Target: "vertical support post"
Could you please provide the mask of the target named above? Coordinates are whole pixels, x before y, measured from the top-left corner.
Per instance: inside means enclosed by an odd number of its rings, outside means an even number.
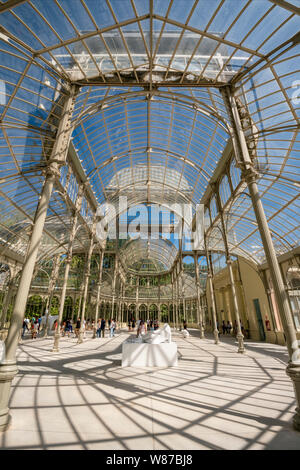
[[[176,274],[176,329],[179,329],[179,279],[177,271]]]
[[[160,280],[161,282],[160,276],[158,276],[158,310],[159,308],[158,313],[158,320],[160,324],[161,320],[161,303],[160,305],[161,299],[161,284]]]
[[[139,278],[137,275],[136,280],[136,307],[135,316],[136,316],[135,320],[137,321],[139,312],[138,310],[139,294]]]
[[[83,279],[80,286],[79,296],[78,309],[77,315],[77,319],[81,317],[81,309],[83,297],[84,287],[84,279]],[[85,261],[86,263],[86,260]]]
[[[181,290],[181,294],[183,305],[183,313],[184,321],[186,321],[188,320],[186,314],[186,307],[185,294],[184,277],[183,268],[181,263],[180,280]]]
[[[5,344],[6,350],[6,356],[0,365],[0,430],[5,430],[9,422],[9,413],[8,404],[12,379],[16,375],[18,371],[16,363],[16,352],[18,344],[20,331],[22,327],[26,304],[34,269],[43,232],[46,216],[54,184],[56,178],[60,176],[59,167],[65,163],[68,150],[71,133],[71,119],[74,107],[77,87],[72,87],[70,93],[65,102],[57,133],[56,140],[53,147],[46,172],[45,178],[35,215],[30,239],[20,279],[10,326]]]
[[[198,259],[198,255],[197,251],[194,255],[195,274],[196,280],[197,300],[196,306],[197,310],[197,321],[199,326],[200,334],[200,339],[203,339],[204,337],[203,313],[201,302],[201,294],[200,281],[199,272]]]
[[[51,274],[50,283],[49,281],[48,296],[46,302],[45,310],[46,320],[43,333],[43,337],[46,338],[48,333],[49,313],[50,313],[53,295],[57,280],[59,271],[60,258],[60,254],[56,254],[58,255],[55,255]]]
[[[215,344],[219,344],[219,332],[217,327],[216,310],[213,282],[213,270],[212,263],[211,254],[208,253],[208,251],[206,243],[206,238],[204,238],[205,242],[205,247],[207,262],[207,280],[208,280],[211,299],[212,316],[213,324],[214,332],[213,330],[215,340]]]
[[[234,314],[237,325],[237,336],[236,336],[238,344],[238,353],[245,353],[244,341],[244,337],[241,330],[241,326],[238,308],[237,296],[236,291],[234,278],[232,266],[232,261],[230,256],[228,243],[227,232],[225,224],[223,211],[220,196],[217,188],[215,192],[217,205],[221,220],[222,230],[222,234],[225,248],[226,262],[228,269],[230,280],[231,291],[233,300],[233,306]]]
[[[123,322],[124,324],[124,293],[125,285],[126,284],[122,283],[121,288],[121,296],[120,313],[120,328]]]
[[[81,317],[81,324],[78,336],[78,342],[76,343],[80,344],[83,342],[84,328],[85,313],[86,307],[88,290],[90,275],[90,266],[94,245],[94,240],[96,224],[96,217],[94,217],[90,238],[90,242],[87,260],[85,274],[84,288],[82,308]]]
[[[59,352],[60,333],[60,329],[62,321],[67,287],[68,280],[70,268],[72,260],[73,245],[76,233],[77,227],[78,216],[80,211],[82,201],[83,191],[83,186],[81,185],[78,190],[75,206],[75,210],[73,215],[72,222],[71,232],[69,238],[65,267],[64,278],[61,295],[57,325],[54,336],[54,342],[52,352]]]
[[[115,257],[114,270],[113,282],[112,287],[112,304],[111,315],[112,319],[114,319],[115,313],[115,308],[114,310],[115,305],[116,287],[116,282],[118,266],[118,258],[116,253]]]
[[[175,316],[174,299],[174,274],[172,271],[171,275],[172,291],[172,316],[173,324],[173,328],[175,328]],[[170,310],[169,311],[170,313]]]
[[[99,262],[99,274],[97,288],[97,297],[96,301],[95,318],[93,332],[93,339],[96,338],[97,324],[98,323],[99,307],[100,298],[101,288],[102,278],[103,266],[104,250],[101,250]]]
[[[238,310],[238,306],[237,299],[235,283],[232,266],[232,261],[230,257],[230,255],[229,254],[226,260],[230,279],[231,289],[233,300],[233,305],[234,313],[237,324],[237,333],[238,349],[237,353],[244,353],[245,351],[244,343],[243,339],[244,337],[241,330],[241,326],[239,314]]]
[[[294,325],[287,292],[286,292],[270,231],[258,187],[257,182],[257,174],[250,157],[236,101],[229,88],[227,87],[222,91],[225,105],[231,122],[231,135],[236,158],[238,163],[241,168],[243,177],[247,183],[261,238],[272,280],[275,296],[286,338],[287,347],[289,354],[289,363],[286,371],[292,380],[294,386],[297,403],[296,414],[294,415],[293,422],[295,429],[300,430],[300,355],[299,346]]]

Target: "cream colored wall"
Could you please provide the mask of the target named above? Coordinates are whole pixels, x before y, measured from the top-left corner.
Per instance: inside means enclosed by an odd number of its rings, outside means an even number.
[[[266,341],[271,343],[285,345],[285,336],[283,330],[279,311],[276,303],[275,294],[272,288],[269,270],[264,266],[265,271],[259,274],[255,264],[247,261],[243,258],[239,258],[239,265],[242,284],[240,279],[237,261],[233,263],[233,268],[237,297],[239,314],[246,329],[249,324],[250,338],[254,340],[260,340],[259,328],[254,304],[253,300],[258,298],[261,311]],[[228,269],[225,268],[214,276],[214,283],[216,306],[219,323],[224,319],[227,323],[228,319],[234,323],[234,312],[232,302],[232,297]],[[298,267],[300,264],[300,255],[292,253],[286,260],[279,260],[284,279],[288,269],[292,266]],[[209,283],[207,283],[206,290],[206,298],[210,322],[212,325],[211,312],[211,305]],[[267,331],[265,322],[266,318],[270,321],[271,331]],[[212,331],[212,327],[207,324],[206,327],[207,331]],[[300,341],[300,332],[299,330],[295,333]],[[269,299],[267,294],[265,289],[268,289]]]
[[[269,269],[266,269],[266,277],[269,289],[270,289],[270,295],[272,302],[274,317],[276,336],[276,342],[279,344],[285,344],[285,341],[282,324],[280,317],[279,311],[276,303],[274,291],[272,287],[271,275],[270,274]],[[297,259],[291,256],[290,258],[280,263],[281,271],[283,275],[283,279],[285,284],[287,284],[287,280],[286,278],[287,272],[290,267],[299,267],[299,261],[300,263],[299,254]],[[296,330],[296,335],[299,341],[300,339],[300,331]]]
[[[263,282],[254,265],[253,265],[241,258],[239,258],[240,271],[245,295],[245,301],[248,312],[248,316],[250,328],[250,337],[255,340],[260,340],[259,328],[254,303],[254,299],[258,299],[260,307],[266,339],[267,341],[276,342],[276,336],[266,330],[265,319],[269,320],[272,329],[272,321],[268,298],[265,289]]]
[[[255,266],[239,257],[239,265],[242,284],[240,281],[237,261],[233,263],[233,267],[239,312],[244,328],[249,330],[250,338],[254,340],[260,340],[258,324],[253,300],[258,298],[259,302],[267,341],[276,343],[276,336],[274,331],[266,332],[265,322],[266,316],[271,322],[271,315],[267,296],[264,285],[257,271]],[[234,314],[232,296],[228,270],[225,268],[214,276],[214,284],[217,312],[219,321],[224,319],[227,323],[228,319],[234,322]],[[211,307],[209,287],[207,285],[207,301],[209,312]],[[221,310],[224,310],[223,316],[221,319]]]

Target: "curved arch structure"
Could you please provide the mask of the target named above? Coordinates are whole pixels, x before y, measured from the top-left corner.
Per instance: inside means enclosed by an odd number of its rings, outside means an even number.
[[[1,29],[0,96],[0,248],[1,262],[9,262],[22,272],[15,280],[18,287],[8,341],[8,360],[14,361],[17,344],[17,331],[21,325],[32,278],[43,271],[57,288],[57,296],[71,295],[83,318],[88,300],[99,307],[101,301],[107,302],[103,308],[113,317],[132,304],[159,305],[166,304],[176,325],[181,319],[196,306],[198,327],[202,331],[206,306],[202,298],[206,283],[210,292],[212,323],[217,343],[217,312],[213,292],[213,278],[222,262],[228,269],[236,319],[240,324],[232,259],[245,258],[260,269],[266,264],[270,272],[292,363],[299,354],[295,330],[278,258],[286,256],[294,260],[299,250],[300,231],[299,224],[299,9],[294,2],[271,0],[237,2],[233,9],[231,0],[168,0],[161,2],[131,0],[94,2],[87,0],[10,0],[0,2]],[[159,206],[160,214],[154,230],[146,230],[147,237],[120,236],[120,230],[138,217],[117,207],[121,198],[126,198],[130,208]],[[190,204],[192,218],[183,238],[175,238],[176,205]],[[195,249],[192,243],[200,236],[196,229],[200,203],[204,209],[204,241]],[[101,234],[97,231],[98,223],[106,217],[105,204],[110,219],[117,221],[116,236],[104,226]],[[171,234],[168,241],[162,235],[162,212],[170,219]],[[62,259],[57,277],[46,265],[56,254]],[[184,256],[192,256],[191,269],[183,264]],[[81,257],[81,263],[71,265],[75,255]],[[204,265],[198,262],[200,256],[206,256]],[[295,424],[300,428],[300,416]]]

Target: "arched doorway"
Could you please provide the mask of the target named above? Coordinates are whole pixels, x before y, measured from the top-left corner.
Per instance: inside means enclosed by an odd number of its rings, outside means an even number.
[[[73,308],[73,301],[72,297],[68,296],[69,297],[66,297],[64,305],[63,318],[63,320],[67,320],[72,318]]]
[[[128,307],[126,303],[124,303],[123,306],[123,314],[122,321],[124,322],[128,321]]]
[[[144,321],[148,320],[147,319],[147,306],[145,304],[141,304],[143,305],[140,305],[139,310],[139,319],[140,319]]]
[[[156,304],[152,304],[149,308],[149,318],[150,320],[154,320],[158,319],[158,308]]]
[[[107,321],[108,320],[111,318],[111,304],[108,302],[106,302],[105,307],[105,312],[104,317]]]
[[[58,315],[59,311],[59,307],[60,303],[59,298],[56,296],[55,295],[52,299],[51,303],[50,314],[50,315],[55,316],[53,315]]]
[[[169,310],[167,305],[166,304],[162,304],[160,307],[160,318],[162,323],[168,323],[170,321],[169,318]]]
[[[128,310],[128,320],[132,320],[132,318],[136,318],[136,308],[135,304],[130,304]]]
[[[101,302],[99,307],[99,311],[98,318],[105,318],[105,303],[103,302]]]
[[[170,323],[174,324],[175,322],[174,306],[173,304],[170,304],[169,309],[169,323]]]
[[[43,311],[43,300],[41,296],[39,295],[33,295],[28,298],[28,299],[25,312],[25,316],[30,317],[28,318],[36,317],[42,315]]]

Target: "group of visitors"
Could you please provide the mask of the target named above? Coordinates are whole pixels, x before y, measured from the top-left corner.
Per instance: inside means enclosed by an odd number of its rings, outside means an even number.
[[[145,321],[140,319],[139,319],[136,324],[134,317],[128,321],[128,330],[130,331],[134,331],[136,326],[137,337],[138,336],[145,334],[150,331],[154,331],[158,329],[159,327],[159,323],[157,319],[154,320],[150,319],[152,320],[149,319]]]
[[[60,332],[62,336],[67,336],[69,337],[74,334],[74,337],[78,338],[81,327],[83,331],[83,336],[84,338],[87,330],[93,330],[95,325],[95,321],[85,320],[81,321],[80,317],[76,320],[74,331],[73,328],[72,320],[68,319],[62,322],[60,328]],[[33,317],[30,321],[30,319],[26,317],[23,322],[21,335],[23,339],[26,332],[30,333],[32,339],[37,338],[40,330],[41,326],[42,317]],[[98,338],[105,337],[106,323],[105,319],[103,318],[98,320],[96,332]],[[107,323],[110,337],[114,337],[117,326],[116,319],[109,319]],[[55,320],[54,325],[54,330],[56,330],[58,326],[58,322],[59,321]]]
[[[31,321],[29,318],[25,317],[23,321],[22,330],[22,339],[23,337],[24,339],[26,330],[31,334],[32,339],[33,339],[37,338],[40,328],[42,318],[40,317],[32,317]]]
[[[231,334],[231,331],[233,327],[231,322],[229,320],[226,325],[225,320],[222,321],[222,327],[221,325],[223,335],[227,334]],[[218,329],[219,331],[219,328]]]
[[[98,320],[96,333],[98,338],[102,337],[104,338],[105,337],[106,321],[103,317],[102,318]],[[114,337],[115,336],[115,332],[117,328],[117,324],[116,319],[109,319],[108,322],[108,327],[110,338]]]
[[[67,319],[69,320],[64,321],[61,326],[61,335],[65,337],[66,333],[69,338],[72,332],[73,332],[73,328],[71,320]]]
[[[237,334],[237,321],[235,320],[233,326],[231,322],[231,321],[228,320],[226,324],[225,320],[222,320],[222,324],[220,326],[218,320],[217,322],[217,328],[219,332],[219,336],[222,332],[223,335],[228,335],[233,334],[233,336],[236,336]],[[242,323],[242,321],[240,321],[240,325],[242,334],[245,335],[246,332]]]

